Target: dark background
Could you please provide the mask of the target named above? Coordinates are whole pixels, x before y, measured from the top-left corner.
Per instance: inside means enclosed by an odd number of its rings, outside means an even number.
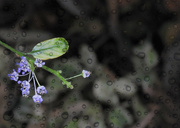
[[[67,89],[57,77],[42,69],[38,68],[35,72],[38,78],[39,82],[47,88],[48,93],[42,97],[44,101],[40,104],[35,104],[32,99],[34,92],[33,83],[31,83],[31,95],[27,98],[21,96],[20,85],[9,79],[8,74],[12,72],[12,69],[18,69],[16,62],[20,61],[20,57],[1,46],[0,50],[0,128],[94,128],[180,128],[180,104],[179,99],[180,85],[180,38],[179,30],[180,26],[180,0],[76,0],[0,0],[0,40],[22,52],[30,52],[35,45],[42,41],[56,37],[64,37],[69,43],[69,51],[64,55],[55,59],[45,61],[47,66],[57,70],[62,70],[63,77],[70,77],[81,73],[83,69],[93,72],[90,77],[85,79],[81,77],[71,80],[74,89]]]

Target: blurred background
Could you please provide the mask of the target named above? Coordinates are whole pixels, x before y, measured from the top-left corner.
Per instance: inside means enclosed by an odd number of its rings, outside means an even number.
[[[42,69],[37,68],[35,72],[38,78],[39,82],[47,88],[47,94],[42,97],[44,101],[40,104],[35,104],[32,99],[34,92],[33,83],[31,83],[31,92],[28,98],[22,97],[20,86],[15,82],[10,80],[8,74],[19,67],[15,64],[21,60],[17,55],[0,45],[0,128],[99,128],[179,128],[180,126],[180,61],[180,0],[78,0],[0,0],[0,40],[6,43],[21,52],[30,52],[35,45],[42,41],[56,37],[64,37],[69,43],[69,51],[64,55],[55,59],[45,61],[47,66],[56,70],[62,70],[63,77],[70,77],[81,73],[83,69],[87,70],[92,72],[91,76],[85,79],[81,77],[71,80],[75,89],[67,89],[57,77]],[[27,79],[26,77],[21,79]]]

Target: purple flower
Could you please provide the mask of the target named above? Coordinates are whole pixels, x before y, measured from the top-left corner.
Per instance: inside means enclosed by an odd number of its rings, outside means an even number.
[[[36,94],[32,97],[34,102],[37,103],[41,103],[43,100],[41,96],[41,95]]]
[[[46,94],[47,92],[46,88],[43,86],[41,86],[37,88],[37,93],[42,94]]]
[[[11,80],[18,81],[19,76],[18,78],[19,74],[13,69],[13,73],[7,75],[9,76]]]
[[[22,71],[23,76],[26,72],[30,72],[31,71],[27,60],[25,59],[27,58],[22,56],[21,59],[20,63],[17,63],[18,66],[19,64],[18,72],[19,74],[22,70],[23,72]]]
[[[23,80],[21,84],[23,89],[28,89],[29,91],[30,87],[30,83],[28,81],[24,80],[24,82]]]
[[[29,89],[25,89],[21,88],[22,94],[22,96],[27,97],[28,96],[30,92]]]
[[[83,77],[86,78],[90,76],[91,72],[89,71],[83,70],[82,73]]]
[[[46,65],[44,64],[46,63],[41,60],[37,58],[36,59],[34,63],[37,67],[42,67],[44,65]]]

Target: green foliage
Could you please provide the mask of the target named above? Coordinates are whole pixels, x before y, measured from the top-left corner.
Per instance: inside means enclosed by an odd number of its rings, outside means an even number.
[[[36,58],[43,60],[53,59],[61,56],[66,53],[69,47],[68,43],[64,38],[58,37],[59,38],[55,38],[51,39],[41,42],[36,45],[35,46],[30,53],[27,54],[30,54]]]

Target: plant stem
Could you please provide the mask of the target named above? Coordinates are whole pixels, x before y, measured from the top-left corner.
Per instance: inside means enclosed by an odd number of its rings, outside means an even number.
[[[71,77],[65,79],[65,80],[69,80],[75,78],[82,76],[82,72],[81,74]]]
[[[0,40],[0,44],[6,48],[20,56],[22,56],[26,57],[26,58],[29,62],[33,62],[33,64],[35,60],[26,56],[26,53],[24,53],[24,54],[16,50],[10,46],[6,44],[1,41]],[[42,66],[42,68],[51,73],[55,75],[60,78],[63,82],[65,84],[69,87],[67,88],[73,88],[73,86],[71,85],[67,85],[68,81],[66,81],[66,79],[60,75],[57,71],[50,68],[46,66]]]

